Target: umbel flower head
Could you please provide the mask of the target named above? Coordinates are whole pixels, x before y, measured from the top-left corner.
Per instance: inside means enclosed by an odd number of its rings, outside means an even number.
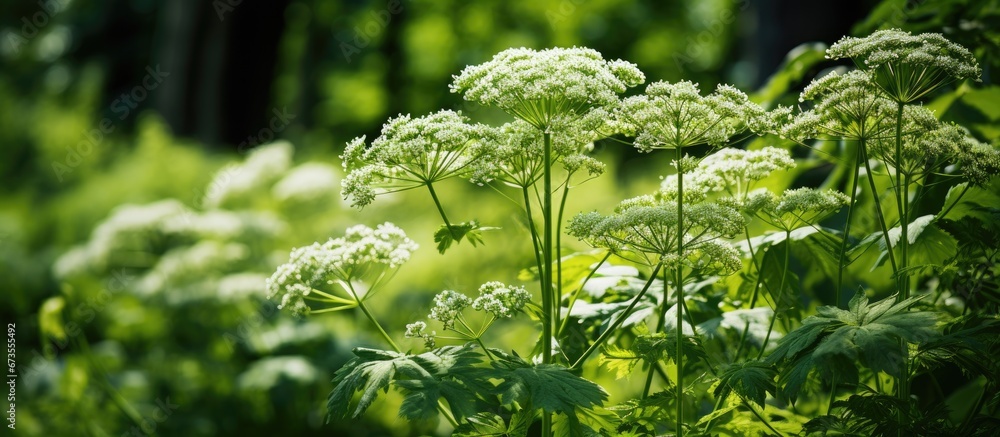
[[[822,135],[848,139],[869,139],[880,135],[883,130],[889,127],[884,121],[894,119],[895,107],[892,102],[884,97],[868,72],[861,70],[854,70],[844,74],[833,72],[813,80],[803,91],[800,96],[800,102],[813,101],[813,108],[800,114],[790,123],[784,126],[780,132],[781,136],[797,141],[801,141]]]
[[[483,139],[483,146],[491,149],[490,159],[480,159],[471,164],[473,172],[470,181],[481,184],[495,180],[519,188],[530,187],[542,177],[545,164],[543,136],[541,131],[523,120],[516,120],[493,129]],[[552,162],[560,162],[568,172],[582,171],[591,176],[599,176],[606,169],[603,163],[586,154],[593,141],[604,134],[600,133],[607,116],[603,110],[594,110],[586,115],[564,125],[560,125],[561,129],[552,131]]]
[[[385,123],[380,136],[367,148],[364,136],[351,141],[341,156],[345,170],[349,172],[343,181],[343,195],[345,199],[353,199],[354,206],[364,206],[370,203],[377,194],[412,189],[455,176],[466,176],[471,173],[470,164],[485,157],[489,149],[481,146],[479,139],[484,135],[485,126],[468,124],[468,119],[457,112],[445,110],[422,117],[414,118],[408,115],[402,115]]]
[[[672,149],[704,144],[721,147],[733,136],[745,130],[750,125],[756,126],[765,124],[751,121],[766,117],[765,111],[749,100],[746,94],[729,85],[719,85],[714,92],[706,96],[701,95],[697,85],[689,81],[673,83],[660,81],[649,84],[645,94],[626,98],[615,114],[621,130],[628,135],[635,136],[635,146],[641,151],[648,152],[654,149]]]
[[[805,187],[785,190],[782,195],[778,196],[764,189],[758,190],[750,194],[744,204],[744,209],[747,213],[755,214],[770,225],[785,231],[790,231],[800,227],[815,224],[851,202],[848,196],[835,190],[830,189],[822,190]]]
[[[715,273],[728,273],[739,269],[741,264],[737,250],[718,239],[733,237],[744,230],[745,218],[735,209],[715,203],[703,203],[684,206],[684,259],[677,258],[677,229],[678,219],[676,202],[657,201],[653,196],[642,196],[623,201],[612,214],[605,216],[596,212],[579,214],[571,220],[568,229],[569,234],[582,240],[593,246],[606,248],[621,256],[651,265],[659,263],[672,267],[679,263],[692,268],[707,268],[709,258],[716,257],[710,264],[716,268]]]
[[[701,202],[711,193],[724,192],[737,199],[743,199],[755,183],[767,177],[774,171],[795,168],[795,162],[787,150],[770,146],[755,150],[748,150],[732,148],[724,148],[702,159],[694,169],[683,174],[685,204]],[[657,195],[664,200],[676,201],[678,194],[677,177],[665,178]]]
[[[354,306],[358,301],[366,299],[404,263],[418,247],[402,230],[391,223],[386,222],[373,229],[363,225],[357,225],[347,229],[345,236],[295,249],[291,252],[290,261],[278,267],[276,271],[266,282],[268,299],[280,296],[281,300],[279,308],[287,308],[298,314],[336,310]],[[313,309],[306,300],[319,303],[334,304],[333,308]],[[347,294],[347,299],[335,294]]]
[[[492,60],[482,64],[468,67],[455,76],[450,88],[452,92],[461,93],[466,100],[497,107],[543,131],[549,129],[559,116],[581,116],[593,108],[612,107],[618,104],[618,96],[629,88],[645,82],[644,76],[634,64],[620,60],[606,61],[599,52],[588,48],[549,48],[538,51],[526,48],[512,48],[499,53]]]
[[[971,185],[981,186],[987,184],[991,178],[1000,172],[1000,151],[977,140],[963,127],[950,123],[939,122],[930,110],[917,106],[907,106],[904,115],[904,131],[908,133],[903,136],[899,159],[895,154],[895,143],[890,139],[884,139],[873,143],[872,153],[886,162],[890,166],[899,167],[902,173],[908,175],[916,181],[933,172],[937,172],[948,166],[949,173],[953,171],[966,177]]]
[[[522,311],[532,296],[523,287],[511,286],[494,280],[481,285],[478,297],[474,300],[460,292],[449,290],[442,291],[433,298],[434,304],[427,318],[441,322],[445,331],[452,331],[460,336],[456,339],[469,340],[478,340],[497,319],[510,318]],[[427,324],[423,320],[406,325],[406,338],[423,338],[426,348],[433,348],[436,342],[437,335],[436,331],[427,332]],[[464,312],[468,307],[487,314],[487,318],[478,329],[473,329],[465,316]],[[457,337],[441,337],[453,339]]]
[[[864,38],[845,37],[830,47],[827,52],[827,59],[851,58],[859,68],[872,72],[876,83],[888,97],[897,102],[906,103],[912,102],[951,81],[971,78],[978,80],[982,71],[973,54],[967,49],[944,38],[941,34],[933,33],[912,34],[898,29],[879,30]]]

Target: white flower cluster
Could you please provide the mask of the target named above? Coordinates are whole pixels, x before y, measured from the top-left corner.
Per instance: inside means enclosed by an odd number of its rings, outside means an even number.
[[[289,262],[278,267],[274,274],[266,281],[267,298],[281,296],[280,306],[298,314],[306,314],[311,310],[303,299],[315,290],[338,284],[351,294],[351,299],[364,299],[370,296],[382,281],[410,258],[411,253],[417,249],[417,244],[410,240],[401,229],[387,222],[374,229],[361,225],[350,227],[343,237],[294,249],[291,253]],[[354,282],[364,282],[370,289],[364,296],[354,295],[359,292],[354,289]]]
[[[976,59],[969,50],[944,38],[941,34],[933,33],[912,34],[898,29],[879,30],[863,38],[845,37],[830,47],[827,52],[827,59],[851,58],[859,68],[873,71],[878,85],[895,101],[904,102],[914,101],[936,88],[951,81],[971,78],[979,80],[982,71]]]
[[[783,127],[781,133],[783,137],[799,141],[810,138],[815,138],[820,134],[849,139],[869,139],[879,136],[882,130],[895,127],[887,124],[886,120],[892,120],[896,109],[894,104],[883,96],[870,74],[862,70],[854,70],[844,74],[833,72],[812,81],[803,91],[800,96],[800,102],[813,101],[814,107],[810,110],[802,113],[792,122]]]
[[[284,141],[277,141],[253,149],[243,163],[226,166],[218,171],[209,185],[205,193],[204,204],[206,208],[223,208],[241,205],[248,202],[255,194],[280,178],[290,167],[294,148],[291,143]]]
[[[525,305],[530,301],[531,295],[524,287],[511,286],[497,281],[491,281],[480,285],[479,296],[474,300],[459,291],[446,290],[439,293],[433,298],[434,305],[426,318],[439,321],[445,331],[453,331],[465,340],[478,340],[487,329],[498,319],[510,318],[522,311]],[[406,338],[423,338],[426,348],[434,348],[436,341],[436,331],[427,332],[428,325],[423,321],[418,321],[406,325]],[[474,329],[469,325],[463,313],[468,307],[490,315],[480,328]]]
[[[335,167],[324,163],[310,162],[298,166],[292,169],[272,187],[272,193],[278,201],[289,201],[302,203],[327,200],[335,192],[341,179],[339,172]]]
[[[461,293],[449,289],[437,294],[434,298],[434,304],[428,318],[439,321],[443,324],[445,330],[453,330],[455,323],[461,315],[461,312],[472,304],[472,300],[467,296]]]
[[[497,281],[492,281],[484,284],[479,288],[479,296],[472,302],[472,307],[477,310],[487,312],[498,318],[509,318],[521,311],[526,303],[530,300],[531,296],[529,292],[523,287],[510,286]]]
[[[200,280],[214,272],[226,270],[230,266],[246,259],[249,254],[249,250],[245,245],[237,243],[225,243],[209,240],[203,240],[191,246],[180,247],[170,250],[161,257],[153,268],[148,270],[131,289],[143,296],[150,296],[169,288],[177,288],[193,280]]]
[[[830,189],[822,190],[804,187],[785,190],[780,197],[766,190],[759,190],[750,194],[745,204],[745,211],[756,215],[769,224],[785,231],[790,231],[802,226],[813,224],[834,213],[850,203],[850,197],[838,191]]]
[[[537,51],[525,48],[512,48],[499,53],[492,60],[482,64],[468,67],[455,76],[450,88],[452,92],[461,93],[465,99],[490,106],[496,106],[542,130],[546,130],[557,116],[571,114],[582,115],[593,108],[614,107],[618,102],[618,96],[629,88],[644,82],[645,77],[634,64],[619,60],[606,61],[599,52],[588,48],[555,48]]]
[[[86,244],[74,248],[55,261],[54,272],[58,278],[66,278],[88,272],[103,272],[122,265],[137,268],[152,266],[163,252],[176,245],[198,240],[222,240],[226,241],[273,236],[283,231],[286,224],[272,214],[264,212],[235,212],[220,210],[201,212],[192,211],[174,198],[143,205],[122,205],[115,209],[110,216],[95,228]]]
[[[419,338],[423,340],[426,348],[431,349],[436,346],[436,331],[427,332],[427,324],[422,321],[418,321],[406,325],[406,330],[404,336],[407,338]]]
[[[685,203],[694,203],[701,202],[711,193],[725,192],[740,199],[748,192],[754,183],[767,177],[775,171],[795,168],[795,162],[787,150],[775,147],[765,147],[758,150],[747,150],[732,148],[724,148],[703,159],[696,168],[683,174]],[[665,200],[676,200],[678,195],[677,177],[670,177],[663,180],[658,195]]]
[[[648,152],[654,149],[672,149],[704,144],[715,146],[724,145],[730,138],[746,129],[749,125],[762,126],[767,124],[756,120],[766,117],[765,110],[749,100],[746,94],[728,85],[721,85],[712,93],[706,96],[701,95],[697,85],[689,81],[673,83],[659,81],[648,85],[645,94],[626,98],[615,114],[620,129],[625,133],[635,137],[635,145],[640,151]]]
[[[642,258],[635,260],[647,264],[684,262],[693,267],[706,266],[696,261],[704,251],[720,256],[738,253],[708,246],[729,245],[715,241],[721,238],[731,238],[744,231],[746,220],[736,209],[715,203],[684,204],[684,260],[677,260],[677,230],[678,218],[676,202],[657,200],[651,196],[641,196],[621,202],[613,214],[605,216],[596,212],[579,214],[569,222],[568,233],[596,247],[603,247],[623,256],[637,255]],[[739,263],[739,256],[715,265],[729,267]]]
[[[519,188],[529,187],[542,177],[544,162],[543,132],[524,120],[517,120],[489,130],[482,140],[482,146],[489,150],[487,159],[479,159],[471,164],[473,175],[469,178],[473,182],[481,184],[495,180]],[[606,135],[607,112],[598,109],[589,112],[586,116],[560,122],[550,129],[552,145],[552,163],[560,162],[568,172],[584,171],[592,177],[604,173],[605,165],[587,154],[593,141]]]
[[[366,147],[365,137],[356,138],[350,142],[341,157],[345,170],[350,172],[343,181],[343,198],[352,199],[355,206],[364,206],[372,202],[377,194],[412,189],[455,176],[468,176],[470,164],[484,158],[489,149],[481,146],[480,141],[489,128],[481,125],[468,125],[468,119],[457,112],[444,110],[423,117],[413,118],[408,115],[402,115],[385,123],[380,136],[373,141],[370,147]]]

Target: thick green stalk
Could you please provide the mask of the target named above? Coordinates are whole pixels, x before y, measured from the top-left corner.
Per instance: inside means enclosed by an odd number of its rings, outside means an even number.
[[[434,202],[438,210],[440,215],[444,221],[446,226],[448,227],[449,233],[452,233],[452,226],[449,221],[437,196],[432,183],[428,180],[427,186]]]
[[[675,334],[675,353],[677,373],[676,390],[676,407],[675,432],[677,437],[682,437],[683,433],[682,423],[683,419],[683,355],[682,347],[684,302],[683,289],[683,242],[684,237],[683,214],[683,202],[684,198],[683,185],[683,178],[682,149],[678,145],[675,149],[675,156],[677,171],[678,190],[677,207],[677,264],[675,272],[676,300],[677,308]]]
[[[895,165],[897,192],[897,203],[899,207],[899,220],[901,229],[899,270],[898,275],[899,291],[897,303],[909,298],[909,275],[907,271],[908,261],[908,226],[909,222],[908,213],[909,193],[910,175],[902,175],[902,136],[901,129],[904,104],[899,102],[897,108],[896,128]]]
[[[541,292],[543,304],[543,334],[542,363],[551,363],[553,346],[552,342],[554,305],[553,274],[553,241],[552,228],[553,222],[552,195],[552,183],[551,134],[546,130],[543,134],[544,143],[543,158],[544,162],[543,171],[543,203],[542,207],[543,223],[542,259],[544,272]],[[551,436],[551,415],[543,412],[542,417],[542,436]]]
[[[897,303],[909,298],[908,248],[909,244],[908,238],[909,212],[909,196],[910,174],[902,175],[903,160],[902,151],[902,134],[901,130],[904,106],[904,102],[897,102],[897,110],[895,140],[895,162],[897,193],[897,203],[899,207],[899,220],[901,231],[899,244],[900,248],[900,256],[897,280],[898,286]],[[901,345],[903,352],[903,366],[899,382],[898,393],[900,399],[906,402],[909,398],[909,370],[908,347],[906,342],[902,340]],[[889,248],[890,254],[893,249]]]
[[[401,352],[401,350],[391,337],[390,337],[364,303],[362,299],[356,297],[356,300],[358,307],[377,329],[382,336],[396,352]]]
[[[854,162],[851,175],[851,181],[850,202],[848,206],[848,211],[840,249],[838,265],[839,266],[835,294],[835,306],[840,307],[841,303],[844,270],[846,270],[845,261],[853,214],[857,196],[858,186],[858,174],[861,164],[861,159],[862,155],[860,149],[856,149]]]

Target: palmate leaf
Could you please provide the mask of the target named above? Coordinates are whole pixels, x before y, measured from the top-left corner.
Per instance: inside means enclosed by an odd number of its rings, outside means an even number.
[[[473,413],[484,401],[476,395],[493,386],[487,380],[487,371],[474,366],[482,361],[482,357],[472,345],[444,347],[418,355],[414,355],[359,347],[354,350],[355,357],[336,372],[334,380],[335,388],[329,395],[327,405],[328,417],[360,417],[377,397],[379,391],[387,392],[392,382],[404,391],[405,397],[400,409],[400,415],[409,419],[433,417],[436,413],[438,399],[444,397],[457,417],[461,418]],[[352,410],[351,403],[354,394],[359,391],[363,392],[356,406]]]
[[[491,363],[494,369],[490,374],[492,378],[504,380],[496,387],[503,405],[509,405],[515,402],[522,404],[526,403],[550,413],[562,413],[572,417],[578,408],[586,409],[602,405],[608,395],[601,386],[571,373],[567,367],[555,364],[529,364],[518,356],[503,354],[498,360]]]
[[[439,253],[444,254],[448,248],[455,244],[459,243],[464,238],[474,247],[484,243],[482,239],[482,231],[486,231],[500,229],[496,227],[483,227],[479,225],[478,221],[475,220],[449,226],[445,224],[441,225],[434,235],[434,240],[437,245]]]
[[[608,367],[608,369],[614,371],[618,380],[629,375],[639,363],[643,363],[643,368],[648,365],[666,359],[676,361],[676,334],[672,330],[665,333],[639,335],[631,345],[627,348],[614,345],[608,345],[603,348],[600,363]],[[706,357],[706,352],[699,338],[695,336],[684,336],[682,343],[682,353],[688,363],[700,360]]]
[[[454,437],[477,437],[481,436],[496,437],[523,437],[527,435],[528,428],[534,417],[534,413],[526,409],[522,409],[511,415],[510,423],[505,422],[503,418],[495,413],[487,412],[481,412],[468,417],[467,421],[456,428],[452,435]]]
[[[731,393],[735,393],[743,398],[754,402],[763,407],[767,394],[776,394],[775,378],[778,372],[773,365],[760,361],[749,361],[730,365],[719,374],[719,383],[715,389],[714,394],[720,398],[726,398]]]
[[[785,336],[774,351],[767,357],[766,362],[779,365],[782,369],[779,379],[787,396],[794,399],[810,373],[817,369],[823,379],[830,380],[836,375],[839,382],[855,382],[858,374],[856,361],[876,372],[883,371],[894,376],[900,376],[904,358],[899,342],[922,343],[936,336],[937,332],[934,328],[937,318],[934,313],[921,311],[907,311],[922,295],[895,304],[895,295],[870,305],[863,291],[859,290],[850,302],[848,310],[828,306],[817,308],[817,314],[803,319],[803,325]]]

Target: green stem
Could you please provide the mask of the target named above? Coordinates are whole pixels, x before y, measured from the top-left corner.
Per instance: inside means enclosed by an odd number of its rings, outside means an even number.
[[[676,407],[675,432],[677,437],[683,437],[683,429],[682,425],[683,417],[683,353],[682,349],[684,301],[683,290],[683,273],[682,269],[684,232],[683,219],[683,203],[684,199],[683,178],[682,150],[680,146],[674,148],[676,164],[678,187],[677,210],[677,265],[675,273],[676,299],[677,308],[675,334],[675,352],[677,373],[676,390]],[[664,296],[664,303],[667,297]]]
[[[758,353],[757,360],[761,359],[771,336],[776,321],[778,317],[778,310],[784,293],[785,279],[788,274],[789,258],[791,241],[790,236],[790,231],[785,229],[786,236],[784,242],[785,245],[784,250],[782,266],[782,276],[779,282],[778,295],[774,298],[775,309],[764,340]]]
[[[554,308],[555,313],[554,324],[557,327],[556,331],[557,336],[562,325],[561,321],[562,317],[560,304],[562,296],[562,270],[561,237],[563,216],[568,195],[570,179],[572,173],[568,174],[564,183],[563,190],[557,215],[555,235],[556,261],[556,279],[554,283],[556,287],[555,303]]]
[[[543,306],[543,314],[542,318],[543,332],[542,362],[547,364],[552,362],[553,308],[554,293],[553,286],[553,239],[552,224],[553,220],[552,197],[552,156],[551,134],[546,130],[543,134],[544,147],[543,152],[543,202],[542,206],[543,222],[542,260],[545,273],[541,291]],[[542,435],[548,437],[551,433],[552,419],[551,415],[542,411]]]
[[[828,404],[827,415],[832,414],[832,410],[836,399],[836,390],[837,386],[836,373],[834,373],[832,378],[831,385],[831,391]]]
[[[898,287],[897,302],[903,301],[909,298],[908,246],[909,202],[909,194],[910,174],[902,175],[903,162],[902,149],[902,123],[904,107],[904,102],[898,101],[897,106],[895,137],[895,167],[897,191],[897,203],[899,210],[899,221],[901,229],[900,240],[900,256],[897,280]],[[897,390],[899,398],[904,401],[909,400],[909,370],[908,347],[905,340],[900,343],[903,354],[903,366]],[[888,245],[888,251],[892,253],[892,248]],[[902,419],[902,412],[899,417]]]
[[[475,340],[477,342],[491,362],[496,360],[495,359],[495,358],[483,342],[482,343],[481,337],[476,337]]]
[[[871,191],[872,191],[872,197],[876,207],[876,215],[886,246],[889,259],[894,278],[898,274],[898,270],[893,250],[888,234],[888,230],[882,210],[880,198],[878,190],[874,180],[874,175],[871,169],[865,139],[860,139],[860,147],[862,155],[862,159],[864,163]]]
[[[393,349],[398,352],[402,352],[399,347],[387,333],[373,315],[364,303],[362,299],[358,298],[356,300],[358,307],[377,329],[382,336]]]
[[[522,187],[523,199],[525,206],[525,211],[527,219],[527,224],[531,236],[537,268],[538,269],[540,285],[541,289],[544,290],[545,279],[544,276],[545,273],[541,256],[542,251],[540,247],[537,229],[534,223],[529,192],[527,187]]]
[[[855,157],[851,179],[850,204],[849,202],[846,221],[841,243],[838,265],[839,265],[837,281],[835,293],[835,305],[839,308],[841,304],[844,271],[846,270],[845,261],[853,214],[857,196],[858,186],[858,174],[861,164],[861,155],[860,150],[855,149]]]
[[[438,210],[440,215],[448,228],[450,234],[452,231],[452,226],[449,221],[447,217],[436,193],[431,182],[429,180],[426,184],[428,188],[434,202]],[[452,234],[453,239],[455,234]]]
[[[556,332],[556,336],[561,336],[568,325],[570,319],[569,315],[572,310],[579,295],[589,281],[596,273],[599,268],[609,259],[612,253],[609,249],[604,256],[587,275],[580,285],[570,297],[565,318],[563,318],[558,330]]]
[[[634,297],[632,302],[622,313],[598,338],[577,360],[571,367],[571,369],[578,369],[587,358],[608,339],[613,332],[621,325],[648,290],[652,283],[656,278],[663,264],[658,263],[654,268],[649,278],[640,292]]]
[[[352,295],[355,296],[358,306],[392,348],[396,353],[403,353],[399,347],[392,339],[383,328],[361,299],[357,297],[357,293],[351,290]],[[440,399],[437,404],[437,409],[453,427],[457,428],[459,426],[458,422],[451,412],[446,408]]]
[[[658,333],[662,331],[665,325],[666,314],[667,310],[667,301],[666,296],[669,291],[668,288],[666,274],[666,270],[663,273],[663,299],[662,301],[658,321],[654,333]],[[648,395],[650,391],[652,382],[656,367],[651,362],[646,378],[642,394],[642,398],[645,399]]]

